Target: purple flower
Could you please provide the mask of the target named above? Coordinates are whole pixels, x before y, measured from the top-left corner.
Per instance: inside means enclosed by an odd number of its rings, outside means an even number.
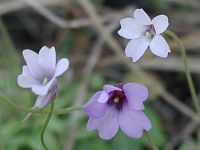
[[[68,69],[69,63],[68,59],[64,58],[58,61],[57,65],[56,62],[56,54],[55,49],[54,47],[50,48],[49,48],[45,46],[40,49],[39,54],[31,50],[27,49],[23,51],[23,56],[27,65],[24,65],[23,68],[22,74],[19,75],[17,81],[19,86],[23,88],[31,88],[32,90],[38,97],[35,103],[34,108],[38,108],[40,109],[46,107],[52,99],[52,97],[56,94],[57,88],[57,82],[56,77],[60,76],[62,74]]]
[[[151,124],[149,120],[142,111],[144,108],[143,102],[148,98],[148,92],[147,88],[140,84],[134,83],[128,83],[126,84],[120,84],[116,86],[106,85],[103,87],[103,91],[99,91],[94,94],[90,99],[83,107],[89,118],[87,125],[88,131],[93,131],[94,129],[98,129],[100,138],[108,140],[114,137],[120,127],[123,132],[129,136],[135,138],[139,138],[142,136],[143,130],[149,131],[151,127]]]
[[[165,58],[167,57],[169,52],[170,52],[170,49],[166,41],[161,35],[167,28],[169,24],[168,21],[168,17],[164,15],[161,15],[157,16],[151,20],[149,16],[145,13],[143,9],[136,9],[134,12],[134,18],[125,18],[120,21],[121,27],[121,28],[118,32],[119,35],[123,37],[131,40],[126,47],[125,52],[127,57],[132,57],[133,61],[134,62],[135,62],[144,54],[148,47],[149,47],[153,54],[160,57]]]

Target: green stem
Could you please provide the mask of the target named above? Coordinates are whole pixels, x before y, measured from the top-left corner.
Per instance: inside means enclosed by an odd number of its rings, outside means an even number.
[[[178,45],[179,51],[181,53],[184,65],[186,78],[188,83],[189,88],[192,98],[193,102],[197,112],[198,112],[199,116],[200,114],[200,106],[198,98],[196,92],[193,81],[191,75],[189,68],[188,61],[185,49],[183,45],[179,39],[176,35],[176,34],[169,30],[168,29],[165,33],[174,39]]]
[[[36,109],[23,107],[16,104],[14,102],[1,92],[0,93],[0,100],[1,100],[5,103],[14,108],[18,111],[23,112],[28,112],[41,114],[45,114],[49,112],[49,110],[46,110]],[[81,110],[82,110],[82,107],[70,107],[66,108],[58,109],[54,110],[55,115],[56,114],[67,114],[74,111]]]
[[[145,130],[144,134],[146,137],[146,139],[148,143],[152,150],[160,150],[158,148],[154,143],[148,131],[147,133]]]
[[[54,108],[54,101],[51,102],[51,107],[46,120],[43,127],[41,131],[41,135],[40,136],[41,142],[43,146],[44,149],[47,150],[48,150],[48,148],[45,143],[44,138],[44,134],[48,124],[52,116]]]

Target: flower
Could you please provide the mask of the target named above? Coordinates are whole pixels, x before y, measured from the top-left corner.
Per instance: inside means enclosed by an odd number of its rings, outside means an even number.
[[[134,12],[134,18],[130,18],[130,17],[122,19],[120,22],[121,26],[120,30],[118,32],[119,35],[123,37],[131,40],[128,44],[125,49],[126,56],[128,57],[132,57],[133,61],[134,62],[135,62],[144,54],[148,47],[149,47],[153,54],[160,57],[165,58],[167,57],[169,52],[170,52],[170,49],[166,41],[161,35],[167,28],[169,24],[168,21],[168,17],[164,15],[161,15],[157,16],[151,20],[149,16],[145,13],[143,9],[136,9]]]
[[[44,46],[40,49],[39,54],[31,50],[25,49],[27,50],[23,50],[23,56],[25,60],[26,64],[26,65],[23,66],[22,74],[19,75],[17,79],[18,85],[23,88],[31,88],[32,90],[38,97],[35,103],[34,108],[38,108],[40,109],[46,107],[52,99],[52,97],[56,94],[57,90],[57,82],[56,77],[60,76],[62,74],[68,69],[69,63],[68,59],[64,58],[58,61],[57,65],[56,62],[56,52],[54,47],[50,48]]]
[[[148,119],[143,112],[144,106],[143,102],[148,98],[148,92],[147,88],[140,84],[134,83],[128,83],[126,84],[120,84],[116,86],[108,85],[104,85],[103,91],[99,91],[94,94],[90,99],[83,107],[84,111],[88,114],[89,118],[87,125],[87,130],[92,131],[98,129],[100,138],[108,140],[115,136],[119,128],[126,134],[131,137],[135,138],[139,138],[142,136],[143,130],[147,131],[151,129],[151,123]]]

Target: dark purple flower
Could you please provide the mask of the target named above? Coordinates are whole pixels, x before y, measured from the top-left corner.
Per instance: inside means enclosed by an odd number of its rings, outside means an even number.
[[[148,92],[147,88],[140,84],[134,83],[128,83],[126,84],[120,84],[116,86],[106,85],[103,87],[103,91],[96,92],[90,99],[83,107],[85,111],[89,117],[87,128],[90,131],[94,131],[92,130],[98,129],[100,138],[108,140],[114,137],[120,127],[123,132],[129,136],[135,138],[139,138],[142,136],[143,130],[149,131],[151,127],[151,124],[149,120],[142,111],[144,108],[143,102],[148,98]]]

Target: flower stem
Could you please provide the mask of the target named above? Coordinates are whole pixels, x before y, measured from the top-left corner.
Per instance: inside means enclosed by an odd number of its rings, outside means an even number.
[[[148,143],[152,150],[160,150],[158,148],[154,143],[149,133],[150,132],[145,131],[144,133],[146,137]]]
[[[43,146],[44,149],[47,150],[48,150],[48,148],[45,143],[44,138],[44,134],[48,124],[52,116],[54,108],[54,101],[51,102],[51,107],[48,115],[43,127],[41,131],[41,135],[40,136],[41,142]]]
[[[18,105],[13,102],[13,100],[12,100],[1,92],[0,93],[0,101],[2,101],[10,106],[14,108],[18,111],[23,112],[28,112],[40,114],[46,114],[50,111],[48,110],[36,109],[32,108],[28,108],[21,106]],[[73,112],[73,111],[82,110],[82,109],[81,105],[80,107],[72,107],[57,109],[54,110],[54,114],[67,114]]]
[[[189,68],[188,61],[185,49],[183,45],[179,39],[176,35],[176,34],[169,30],[168,29],[165,33],[174,39],[178,45],[179,51],[181,53],[184,65],[186,78],[188,83],[189,88],[192,98],[193,102],[197,112],[198,112],[199,116],[200,114],[200,106],[198,98],[196,92],[193,81],[191,75]]]

